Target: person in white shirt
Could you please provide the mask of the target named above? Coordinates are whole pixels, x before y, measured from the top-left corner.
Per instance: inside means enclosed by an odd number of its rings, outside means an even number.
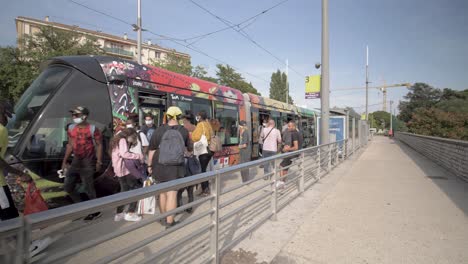
[[[141,155],[146,156],[148,153],[149,142],[145,134],[145,133],[140,130],[137,129],[137,123],[135,119],[129,117],[127,121],[126,122],[126,127],[128,128],[132,128],[136,130],[137,130],[138,137],[137,144],[134,146],[130,148],[130,152],[138,154],[143,154]]]
[[[272,118],[268,122],[268,127],[262,129],[259,140],[260,144],[263,144],[263,150],[262,148],[263,157],[266,158],[276,155],[278,151],[278,144],[282,143],[281,132],[275,128],[275,122]],[[271,172],[271,169],[274,163],[270,162],[264,165],[264,173],[265,175]],[[266,179],[271,178],[272,174],[268,177],[265,177]]]

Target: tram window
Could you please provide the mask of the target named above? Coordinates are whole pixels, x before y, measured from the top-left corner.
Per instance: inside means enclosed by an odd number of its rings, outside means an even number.
[[[108,142],[112,134],[112,118],[109,93],[106,85],[91,79],[78,71],[74,71],[70,78],[65,82],[64,86],[49,102],[37,123],[32,127],[33,131],[32,135],[23,154],[23,159],[62,159],[64,154],[66,145],[68,143],[67,132],[68,125],[72,123],[71,116],[69,111],[75,107],[80,105],[88,108],[90,112],[88,122],[96,126],[103,134],[103,143],[104,149],[107,149]]]
[[[173,104],[177,106],[181,109],[184,114],[186,112],[184,111],[191,110],[191,102],[179,101],[173,101]]]
[[[208,119],[212,119],[212,112],[211,101],[204,99],[194,98],[194,100],[192,104],[192,111],[194,115],[201,111],[205,111]]]
[[[220,125],[220,130],[222,129],[224,130],[224,139],[225,144],[230,145],[239,144],[238,129],[239,113],[239,109],[238,105],[219,102],[215,102],[215,118],[219,121]],[[223,135],[220,134],[221,139]],[[218,132],[222,133],[223,131]]]
[[[9,139],[10,143],[9,147],[14,147],[23,133],[25,131],[29,124],[35,117],[41,108],[43,104],[70,72],[70,68],[58,67],[51,67],[45,70],[31,85],[26,91],[18,102],[15,110],[16,116],[8,123]]]

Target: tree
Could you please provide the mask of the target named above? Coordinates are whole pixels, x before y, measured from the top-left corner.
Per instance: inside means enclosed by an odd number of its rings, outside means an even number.
[[[269,98],[274,99],[282,102],[286,102],[287,86],[287,75],[279,70],[277,70],[277,72],[272,73],[270,85],[270,91]],[[288,95],[288,99],[290,104],[293,104],[293,100],[292,100],[291,96]]]
[[[259,95],[261,94],[255,89],[251,83],[247,83],[240,73],[237,73],[233,68],[228,65],[225,66],[221,64],[216,65],[218,69],[216,73],[216,74],[218,78],[218,83],[222,85],[228,86],[239,90],[244,93],[251,93]]]
[[[20,51],[16,48],[12,47],[2,47],[0,50],[0,98],[7,98],[12,99],[15,103],[31,83],[36,76],[36,71],[28,61],[23,59],[20,55]]]
[[[193,67],[191,76],[196,78],[212,82],[217,83],[218,83],[218,79],[208,76],[207,73],[206,69],[202,66],[200,65],[196,65],[198,66]]]
[[[151,65],[168,70],[174,72],[190,76],[192,75],[192,67],[190,59],[179,56],[172,52],[173,53],[168,53],[165,58],[157,60],[151,60],[150,63]]]
[[[423,83],[416,83],[409,88],[408,94],[404,97],[407,101],[400,102],[399,108],[400,112],[399,116],[402,121],[407,122],[411,120],[412,113],[419,108],[429,108],[433,106],[440,101],[441,97],[441,91],[427,84]]]
[[[422,108],[417,109],[413,115],[411,121],[407,123],[410,132],[417,134],[463,140],[468,140],[468,112],[449,112],[433,107],[428,109]]]
[[[16,102],[40,72],[40,64],[47,59],[58,56],[75,55],[86,55],[91,54],[98,55],[104,52],[93,39],[75,32],[64,31],[51,27],[41,27],[39,31],[33,35],[29,35],[20,40],[20,48],[6,47],[0,47],[0,96],[12,99]]]
[[[377,111],[372,113],[372,118],[374,119],[374,123],[375,122],[373,127],[381,129],[389,129],[390,127],[390,113],[383,111]]]

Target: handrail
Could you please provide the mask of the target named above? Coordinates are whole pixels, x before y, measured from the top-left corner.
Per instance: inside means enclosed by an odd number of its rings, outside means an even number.
[[[42,260],[38,263],[58,261],[86,249],[90,249],[107,241],[144,227],[156,222],[166,216],[180,212],[190,207],[199,206],[208,203],[210,207],[185,220],[180,225],[160,233],[154,234],[126,247],[133,249],[137,248],[188,226],[206,216],[212,218],[208,229],[210,233],[209,240],[211,258],[215,264],[220,262],[220,254],[228,248],[219,246],[221,236],[218,232],[220,226],[224,228],[231,221],[231,217],[240,214],[248,213],[252,210],[244,210],[258,203],[263,204],[270,199],[271,203],[270,210],[258,212],[246,218],[254,218],[257,213],[260,218],[245,230],[240,229],[235,231],[243,234],[223,243],[230,246],[238,242],[244,236],[269,219],[276,219],[277,211],[303,192],[305,188],[313,185],[312,183],[318,180],[347,158],[355,153],[361,144],[353,144],[354,148],[350,148],[348,143],[349,139],[345,139],[327,144],[316,146],[278,155],[204,173],[126,192],[29,215],[19,219],[3,222],[0,228],[0,239],[18,233],[24,232],[23,238],[24,245],[29,245],[31,230],[42,228],[68,220],[74,220],[94,212],[107,210],[165,192],[179,189],[206,181],[211,181],[213,189],[210,196],[202,198],[166,213],[105,234],[104,236],[87,241],[61,252],[56,252]],[[225,187],[221,185],[221,180],[236,173],[272,164],[270,182],[259,183],[264,176],[259,174],[247,182],[238,185]],[[279,168],[279,162],[286,158],[295,158],[293,164],[289,166],[290,170],[285,176],[288,186],[284,193],[280,193],[275,183],[279,178],[279,173],[283,168]],[[108,256],[99,258],[98,263],[104,260],[116,259],[131,253],[131,249],[118,252],[118,258]],[[177,248],[178,244],[170,244],[163,247],[167,249]],[[167,250],[161,250],[153,257],[164,254]],[[26,254],[22,257],[27,264],[29,260]],[[292,187],[294,182],[298,185],[297,191]],[[241,193],[243,187],[254,184]],[[196,229],[192,234],[201,231]],[[264,210],[263,207],[253,208]],[[242,198],[244,202],[238,203]],[[306,171],[310,175],[305,176]]]

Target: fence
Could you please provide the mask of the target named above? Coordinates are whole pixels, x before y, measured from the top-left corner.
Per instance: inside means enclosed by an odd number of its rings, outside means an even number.
[[[225,253],[268,219],[276,220],[278,211],[284,207],[361,147],[361,142],[356,140],[341,141],[283,154],[164,183],[55,209],[3,222],[0,226],[0,245],[4,254],[2,263],[186,263],[220,263],[222,257]],[[203,197],[163,214],[147,215],[139,222],[113,222],[113,218],[116,207],[169,191],[195,185],[208,180],[211,185],[211,195]],[[54,229],[52,237],[59,239],[44,252],[33,258],[29,256],[29,247],[32,241],[46,236],[39,233]],[[160,223],[167,215],[179,214],[183,220],[175,226],[164,229]],[[103,212],[103,217],[88,224],[83,223],[82,218],[89,214],[98,211]],[[239,174],[248,171],[253,177],[247,182],[239,182]],[[291,159],[292,163],[285,167],[280,167],[280,163],[286,159]],[[276,186],[280,178],[285,181],[284,189]],[[190,207],[195,209],[191,215],[183,212]],[[282,178],[281,170],[289,170]]]
[[[436,137],[425,136],[408,133],[396,132],[395,137],[417,151],[461,178],[468,181],[468,141],[455,140]]]

